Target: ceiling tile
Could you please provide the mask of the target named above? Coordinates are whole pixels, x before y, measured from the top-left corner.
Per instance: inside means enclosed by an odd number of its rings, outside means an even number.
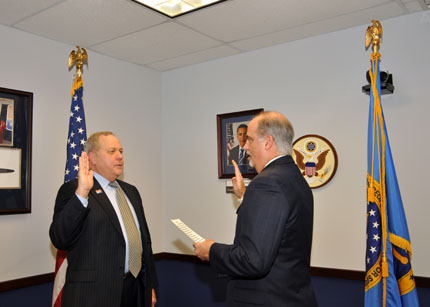
[[[405,7],[409,10],[408,11],[412,13],[413,12],[421,11],[422,9],[422,7],[419,2],[418,2],[414,0],[413,1],[409,1],[404,3]]]
[[[167,20],[167,18],[147,8],[130,1],[108,0],[69,0],[69,1],[58,4],[15,25],[19,29],[55,40],[75,45],[89,46],[101,42],[155,25]]]
[[[220,58],[229,56],[240,53],[237,49],[227,46],[223,45],[220,46],[197,52],[181,56],[158,62],[147,64],[145,66],[152,68],[156,70],[163,71],[186,66],[190,65],[204,62]]]
[[[227,1],[201,11],[197,14],[191,14],[180,17],[176,20],[190,27],[197,28],[203,33],[225,42],[229,42],[261,35],[304,24],[352,12],[356,10],[360,10],[376,6],[382,3],[387,3],[387,0],[326,0],[322,3],[313,1],[295,0],[272,0],[268,1],[254,0],[237,0],[233,1]]]
[[[144,64],[156,62],[175,57],[202,50],[219,45],[219,42],[183,26],[172,22],[168,22],[163,24],[125,36],[91,47],[91,49],[108,55],[140,64]]]
[[[17,22],[25,18],[34,14],[64,0],[34,0],[30,1],[26,0],[0,0],[0,24],[8,25],[12,25]]]
[[[383,19],[419,11],[427,11],[428,7],[423,0],[326,0],[322,1],[300,0],[229,0],[174,19],[169,18],[130,0],[0,0],[0,23],[8,26],[71,45],[78,45],[126,61],[148,66],[162,71],[206,61],[238,53],[339,30],[359,25],[368,25],[371,19]]]
[[[350,27],[361,25],[366,25],[370,24],[371,19],[377,19],[382,20],[403,14],[402,10],[395,2],[390,2],[370,9],[357,11],[353,13],[339,16],[312,23],[307,24],[291,28],[285,30],[240,41],[229,43],[234,47],[242,51],[248,51],[270,46],[286,42],[291,41],[344,29]],[[363,28],[363,40],[364,38],[364,34],[365,28]]]

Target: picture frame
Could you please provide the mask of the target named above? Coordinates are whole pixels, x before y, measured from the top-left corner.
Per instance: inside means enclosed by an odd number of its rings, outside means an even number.
[[[338,157],[335,148],[329,140],[319,135],[313,134],[309,134],[300,137],[293,142],[292,151],[292,156],[293,158],[311,189],[319,188],[330,182],[336,173],[338,165]]]
[[[246,178],[254,178],[257,174],[255,169],[249,165],[249,161],[246,156],[246,151],[242,151],[240,144],[241,142],[243,146],[246,141],[246,133],[248,124],[253,118],[265,109],[261,108],[259,109],[255,109],[229,113],[219,114],[216,116],[217,120],[218,170],[218,178],[221,179],[230,178],[234,177],[234,167],[231,161],[234,160],[238,163],[243,177]],[[241,161],[239,164],[239,158],[241,151],[244,155],[241,156]]]
[[[10,214],[31,213],[31,172],[32,150],[32,131],[33,93],[24,91],[0,87],[0,200],[0,215]]]

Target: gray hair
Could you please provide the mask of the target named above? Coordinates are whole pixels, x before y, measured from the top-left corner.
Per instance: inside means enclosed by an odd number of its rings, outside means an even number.
[[[294,137],[294,129],[290,121],[284,116],[280,113],[271,111],[265,111],[260,113],[257,117],[258,121],[257,133],[260,141],[262,141],[266,135],[270,135],[273,137],[276,147],[279,153],[283,155],[291,155],[292,149],[292,141]]]
[[[98,150],[100,148],[99,137],[102,136],[114,135],[112,132],[108,131],[100,131],[102,132],[97,132],[92,134],[87,140],[84,146],[84,150],[87,154],[90,152],[94,152]]]

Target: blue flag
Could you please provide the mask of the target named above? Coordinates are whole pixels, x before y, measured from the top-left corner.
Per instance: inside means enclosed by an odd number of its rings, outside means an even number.
[[[78,165],[80,156],[84,148],[84,145],[87,139],[86,130],[85,118],[82,95],[83,95],[83,82],[81,77],[76,77],[72,89],[72,98],[69,123],[69,129],[67,143],[67,156],[65,174],[65,183],[76,178],[78,173],[79,167]]]
[[[366,265],[365,294],[365,307],[419,306],[418,298],[411,263],[412,252],[407,223],[397,180],[386,128],[380,98],[380,73],[379,69],[380,53],[372,53],[370,74],[371,80],[368,138],[368,166],[367,183],[368,187]]]

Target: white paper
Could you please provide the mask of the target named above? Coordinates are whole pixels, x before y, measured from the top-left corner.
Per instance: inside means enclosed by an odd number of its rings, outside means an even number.
[[[14,148],[0,147],[0,189],[21,189],[21,149]]]
[[[196,233],[185,224],[179,219],[173,219],[170,221],[174,224],[186,235],[194,242],[201,242],[205,241],[205,239]]]

